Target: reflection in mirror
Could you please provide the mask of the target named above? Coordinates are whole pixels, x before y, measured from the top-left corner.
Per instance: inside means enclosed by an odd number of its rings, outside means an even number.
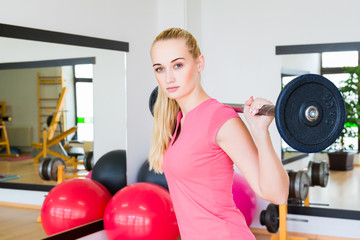
[[[360,65],[358,51],[347,51],[343,52],[330,52],[295,54],[281,55],[281,83],[283,87],[293,79],[298,76],[310,73],[322,75],[334,83],[337,87],[341,86],[343,81],[349,78],[349,74],[345,73],[343,67],[346,66],[355,66]],[[356,153],[354,160],[354,165],[353,169],[346,171],[330,170],[329,180],[326,187],[315,186],[310,188],[309,193],[309,199],[310,207],[315,207],[337,209],[351,210],[360,211],[360,203],[358,200],[360,197],[360,190],[359,186],[360,178],[360,167],[358,157]],[[297,152],[289,146],[282,140],[282,154],[283,162],[288,163],[284,165],[286,169],[296,171],[303,170],[307,171],[309,161],[316,162],[324,161],[329,165],[328,151],[335,151],[338,145],[334,144],[327,149],[320,153],[313,153],[304,156],[303,153]],[[346,147],[352,145],[357,153],[359,144],[357,138],[352,137],[348,137],[344,139]]]
[[[50,134],[50,126],[55,126],[54,135],[47,142],[48,150],[53,150],[54,154],[48,151],[49,156],[69,155],[70,148],[82,148],[85,153],[94,149],[94,122],[93,99],[93,83],[98,85],[97,91],[104,95],[108,88],[107,83],[113,83],[119,90],[116,98],[117,114],[112,114],[116,117],[122,116],[117,125],[118,136],[117,141],[120,146],[124,146],[126,141],[125,130],[125,108],[126,104],[125,93],[125,53],[128,49],[128,43],[31,29],[33,34],[23,34],[24,38],[34,37],[35,41],[21,39],[21,32],[24,28],[0,24],[0,34],[7,37],[0,37],[0,102],[4,103],[4,111],[12,117],[12,121],[5,123],[9,133],[8,139],[13,151],[21,150],[20,157],[5,157],[3,153],[0,157],[0,187],[33,190],[48,190],[37,184],[42,184],[46,186],[55,185],[57,181],[45,181],[39,176],[47,171],[38,172],[40,161],[36,161],[36,156],[40,159],[44,157],[41,152],[43,141],[43,128],[48,129],[46,134]],[[64,106],[58,106],[61,97],[60,92],[64,92]],[[1,150],[8,154],[5,144],[0,146]],[[63,84],[59,78],[54,81],[54,76],[63,76]],[[104,122],[101,114],[97,116],[98,122]],[[83,170],[84,166],[80,163],[76,167]],[[50,115],[60,115],[49,120]],[[75,166],[67,163],[67,169]],[[5,130],[0,129],[2,138]],[[63,42],[67,44],[50,43],[52,42]],[[62,87],[67,87],[66,95]],[[98,129],[103,129],[103,126],[98,125]],[[37,81],[42,81],[41,87]],[[73,175],[69,171],[67,175]],[[14,32],[15,38],[11,37]],[[88,173],[82,171],[83,175]],[[83,47],[84,45],[93,47]]]
[[[43,143],[43,137],[42,133],[43,129],[48,129],[52,118],[57,111],[61,111],[60,118],[55,130],[53,138],[62,134],[71,127],[78,126],[77,131],[65,136],[59,144],[60,146],[53,147],[58,152],[62,153],[58,148],[82,147],[85,153],[92,149],[93,137],[93,118],[92,83],[93,69],[92,64],[75,64],[77,65],[60,66],[41,68],[28,68],[6,69],[0,70],[0,101],[4,102],[6,108],[5,115],[11,117],[11,121],[5,123],[8,141],[10,145],[11,154],[19,154],[19,157],[15,157],[5,156],[7,152],[4,145],[2,151],[3,155],[0,159],[0,173],[4,176],[2,180],[8,182],[54,185],[54,181],[45,181],[40,178],[38,170],[39,163],[33,160],[39,150],[34,148],[32,144]],[[63,87],[67,88],[64,105],[61,109],[56,109]],[[57,157],[50,154],[46,157]],[[41,63],[46,64],[47,60]],[[40,157],[40,162],[44,158]],[[66,150],[63,154],[67,154]]]

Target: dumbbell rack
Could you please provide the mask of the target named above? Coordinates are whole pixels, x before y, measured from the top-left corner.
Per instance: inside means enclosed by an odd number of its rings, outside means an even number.
[[[76,173],[71,175],[72,176],[65,176],[65,166],[63,165],[58,165],[60,166],[56,166],[58,167],[57,176],[57,184],[60,184],[61,183],[67,178],[85,177],[85,175],[80,175]]]

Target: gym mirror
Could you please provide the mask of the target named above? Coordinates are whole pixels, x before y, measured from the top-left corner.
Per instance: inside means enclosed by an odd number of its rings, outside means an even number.
[[[360,43],[338,43],[336,44],[326,44],[287,46],[277,47],[277,55],[281,55],[281,81],[282,87],[294,78],[300,75],[310,73],[322,75],[330,80],[338,87],[341,80],[346,80],[349,75],[344,73],[343,67],[360,65],[359,53]],[[322,215],[327,216],[327,213],[333,217],[337,217],[355,219],[359,219],[360,204],[358,200],[360,197],[360,189],[358,186],[360,179],[360,166],[356,155],[353,169],[348,171],[338,171],[330,170],[329,180],[326,187],[315,186],[309,188],[309,201],[310,205],[303,210],[311,215]],[[282,140],[282,160],[286,169],[296,171],[307,168],[309,161],[325,161],[328,163],[327,149],[320,153],[305,154],[296,151],[290,147]],[[358,150],[358,138],[349,138],[344,140],[347,145],[353,144],[355,150]],[[289,212],[299,212],[303,211],[289,206]],[[328,211],[325,215],[323,209],[331,209],[335,211]]]
[[[42,143],[43,127],[47,128],[50,123],[49,116],[60,111],[60,123],[56,125],[55,137],[77,125],[77,131],[65,136],[59,144],[84,148],[86,152],[93,149],[94,144],[93,123],[93,101],[93,86],[102,87],[101,81],[108,79],[119,79],[125,83],[125,53],[128,49],[128,43],[87,37],[0,24],[0,101],[5,107],[4,114],[11,117],[11,121],[5,122],[8,140],[13,154],[21,152],[20,158],[0,156],[0,173],[3,177],[0,181],[0,188],[12,186],[18,189],[39,190],[39,185],[47,185],[50,187],[41,189],[50,189],[57,182],[53,181],[45,181],[40,178],[38,169],[39,163],[35,162],[33,157],[40,151],[34,152],[33,143]],[[65,99],[63,107],[59,108],[59,98],[63,91],[63,87],[66,87]],[[124,97],[123,106],[119,106],[125,117],[125,95]],[[1,145],[2,153],[6,155],[6,145]],[[121,141],[126,142],[125,135]],[[125,129],[127,126],[118,126]]]

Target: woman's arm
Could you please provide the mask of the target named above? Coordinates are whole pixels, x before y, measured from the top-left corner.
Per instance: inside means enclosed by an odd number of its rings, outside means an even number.
[[[220,129],[216,137],[216,142],[228,155],[234,162],[237,167],[244,176],[256,194],[260,197],[275,204],[284,204],[287,202],[289,187],[289,178],[282,164],[273,147],[268,128],[274,117],[262,116],[253,116],[264,103],[271,104],[265,100],[261,99],[254,101],[251,97],[245,105],[244,114],[251,130],[252,136],[243,122],[240,118],[233,118],[226,121]]]

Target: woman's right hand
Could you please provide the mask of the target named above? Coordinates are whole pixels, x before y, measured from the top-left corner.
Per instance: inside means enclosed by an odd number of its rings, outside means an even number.
[[[250,127],[251,132],[257,134],[255,133],[260,133],[264,131],[268,132],[268,128],[274,118],[274,116],[270,116],[256,115],[259,111],[260,108],[265,105],[274,105],[269,101],[263,98],[257,98],[255,99],[251,96],[246,102],[244,106],[244,115],[246,120]]]

